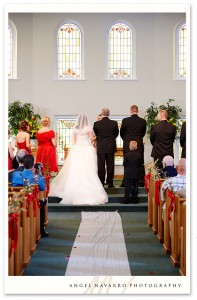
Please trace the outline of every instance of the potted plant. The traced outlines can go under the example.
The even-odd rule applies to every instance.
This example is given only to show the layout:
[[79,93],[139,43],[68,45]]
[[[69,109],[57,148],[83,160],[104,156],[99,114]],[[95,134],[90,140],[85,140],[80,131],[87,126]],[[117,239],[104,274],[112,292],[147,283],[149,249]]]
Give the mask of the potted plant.
[[19,100],[16,101],[12,103],[9,103],[8,108],[8,120],[10,131],[12,135],[17,135],[20,124],[21,121],[25,120],[27,121],[29,125],[29,129],[30,137],[31,139],[35,139],[36,131],[40,128],[39,119],[40,121],[41,117],[39,114],[34,112],[34,108],[32,104],[30,103],[26,103],[22,104]]
[[161,110],[167,110],[168,114],[168,122],[176,126],[177,130],[177,136],[180,132],[181,125],[180,120],[181,118],[179,113],[183,110],[178,106],[172,105],[172,103],[176,100],[172,99],[169,99],[166,105],[160,105],[158,108],[156,103],[152,102],[150,107],[146,109],[146,113],[145,117],[147,124],[147,135],[150,136],[151,128],[154,125],[158,123],[157,116],[158,112]]

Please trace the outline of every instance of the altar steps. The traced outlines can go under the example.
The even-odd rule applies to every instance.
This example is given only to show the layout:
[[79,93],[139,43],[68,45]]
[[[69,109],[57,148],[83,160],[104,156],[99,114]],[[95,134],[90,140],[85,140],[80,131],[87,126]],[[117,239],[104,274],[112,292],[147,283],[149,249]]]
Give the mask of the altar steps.
[[100,210],[109,211],[120,211],[143,212],[147,212],[148,210],[148,200],[147,195],[143,187],[139,187],[139,191],[138,198],[139,203],[137,204],[123,204],[119,202],[124,199],[124,188],[120,187],[119,186],[116,181],[115,185],[116,184],[114,188],[109,188],[105,187],[105,189],[108,195],[108,203],[101,205],[80,205],[64,204],[60,204],[61,198],[55,197],[49,197],[48,200],[48,208],[49,212],[72,212],[77,211],[75,212],[84,211],[96,211]]

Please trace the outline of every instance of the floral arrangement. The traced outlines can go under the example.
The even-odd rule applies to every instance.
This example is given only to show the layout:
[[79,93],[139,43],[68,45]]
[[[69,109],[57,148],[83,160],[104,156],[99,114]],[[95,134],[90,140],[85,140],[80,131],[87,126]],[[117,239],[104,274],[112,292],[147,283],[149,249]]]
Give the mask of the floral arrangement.
[[12,197],[9,197],[8,202],[8,214],[16,214],[20,212],[21,210],[21,205],[20,205],[22,201],[20,197],[19,198],[19,193],[14,193]]
[[39,121],[39,118],[34,115],[31,120],[25,120],[28,122],[29,126],[29,128],[30,138],[35,139],[36,137],[36,133],[41,127],[41,126],[38,121]]
[[8,108],[8,120],[10,131],[12,135],[17,135],[20,124],[20,122],[25,120],[28,122],[30,129],[29,128],[30,137],[33,139],[37,138],[36,137],[36,133],[37,131],[40,127],[39,120],[40,122],[41,117],[39,113],[35,113],[33,105],[30,103],[26,103],[22,104],[19,100],[16,101],[12,103],[9,103]]
[[176,126],[177,130],[177,137],[180,132],[181,128],[181,124],[180,120],[181,118],[179,114],[182,110],[179,106],[172,105],[172,103],[176,100],[172,99],[169,99],[166,105],[161,105],[158,107],[157,108],[157,104],[153,102],[151,102],[151,106],[148,108],[147,108],[145,117],[147,124],[147,135],[149,136],[151,131],[151,127],[156,124],[158,123],[157,116],[158,112],[161,110],[167,110],[168,114],[168,122]]
[[166,177],[166,176],[165,172],[161,169],[158,168],[157,165],[158,160],[157,160],[153,162],[152,162],[147,165],[147,173],[152,175],[155,178],[153,179],[158,179]]

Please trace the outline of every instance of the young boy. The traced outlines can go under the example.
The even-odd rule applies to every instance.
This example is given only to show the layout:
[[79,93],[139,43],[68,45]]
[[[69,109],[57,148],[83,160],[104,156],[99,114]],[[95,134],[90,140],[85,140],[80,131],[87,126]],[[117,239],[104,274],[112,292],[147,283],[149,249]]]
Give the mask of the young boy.
[[137,142],[135,141],[131,141],[129,145],[130,152],[129,150],[129,152],[125,154],[124,159],[123,166],[124,164],[124,172],[125,196],[125,200],[121,203],[126,204],[132,203],[134,204],[138,203],[137,196],[138,195],[139,173],[140,167],[142,166],[142,162],[141,155],[136,151],[137,149]]

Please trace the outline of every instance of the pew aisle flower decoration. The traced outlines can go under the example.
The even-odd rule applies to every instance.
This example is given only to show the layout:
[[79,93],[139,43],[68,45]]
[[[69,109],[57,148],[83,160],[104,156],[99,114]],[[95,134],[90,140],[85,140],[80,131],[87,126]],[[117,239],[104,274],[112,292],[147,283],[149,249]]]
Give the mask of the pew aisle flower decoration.
[[176,198],[174,190],[172,185],[170,182],[170,186],[166,189],[165,194],[166,194],[170,197],[171,201],[169,206],[168,209],[168,219],[171,220],[172,220],[174,216],[174,212],[176,208]]
[[38,180],[38,176],[34,175],[33,181],[32,185],[27,179],[23,178],[24,190],[24,196],[26,200],[26,207],[27,213],[28,215],[28,211],[30,203],[33,203],[33,209],[34,217],[36,217],[36,208],[37,206],[40,207],[38,196],[39,192],[39,187],[37,182]]
[[165,171],[164,173],[163,170],[158,168],[157,165],[158,160],[157,160],[148,164],[146,168],[147,168],[147,171],[145,177],[144,176],[145,182],[145,189],[148,194],[149,189],[150,177],[152,176],[155,182],[156,188],[155,190],[157,195],[156,194],[156,199],[158,199],[158,191],[160,188],[160,179],[166,177]]
[[9,256],[10,258],[12,254],[12,250],[16,251],[18,240],[18,233],[17,228],[21,211],[22,210],[21,205],[22,201],[20,196],[19,198],[20,193],[14,193],[12,197],[9,197],[8,202],[8,218],[9,238],[11,242],[10,245],[9,252]]
[[21,210],[21,205],[22,201],[20,197],[18,196],[21,194],[17,193],[14,193],[12,197],[9,197],[8,202],[8,213],[9,215],[14,214],[19,214]]
[[158,168],[157,165],[158,160],[154,161],[148,164],[147,167],[147,173],[152,175],[155,180],[158,179],[162,178],[164,174],[163,170]]

